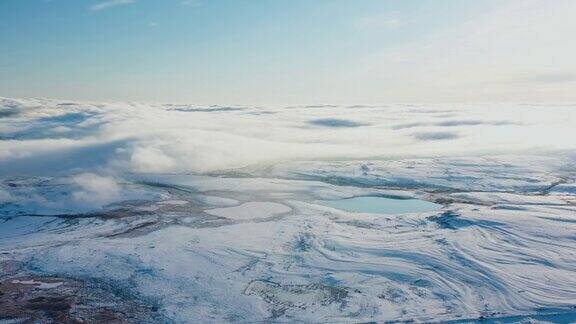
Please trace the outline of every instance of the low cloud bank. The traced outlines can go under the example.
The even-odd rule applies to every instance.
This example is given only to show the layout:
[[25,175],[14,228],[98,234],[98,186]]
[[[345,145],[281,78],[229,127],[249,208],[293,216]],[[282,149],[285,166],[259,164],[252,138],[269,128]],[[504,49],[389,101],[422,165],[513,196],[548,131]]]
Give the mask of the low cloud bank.
[[76,188],[72,195],[73,200],[83,205],[92,206],[105,206],[119,199],[120,193],[120,189],[116,182],[113,178],[105,177],[89,173],[81,174],[75,176],[71,179]]
[[24,177],[0,179],[0,215],[7,217],[25,214],[42,216],[53,215],[94,213],[102,211],[112,204],[133,200],[156,200],[162,197],[164,193],[152,191],[148,188],[142,188],[136,185],[123,185],[116,176],[108,175],[100,175],[92,173],[81,173],[75,175],[60,177]]
[[[100,104],[40,99],[0,99],[0,176],[6,177],[22,175],[43,176],[89,174],[121,174],[127,172],[215,172],[257,164],[274,163],[279,161],[321,159],[363,159],[405,156],[443,156],[481,152],[509,153],[527,150],[574,150],[576,143],[572,140],[576,111],[571,106],[529,107],[522,105],[421,106],[389,105],[384,108],[367,106],[360,110],[328,105],[324,106],[279,108],[231,107],[209,107],[162,105],[149,105],[133,103]],[[104,182],[84,176],[80,178],[86,190],[90,189],[88,182],[106,187]],[[444,117],[448,111],[451,119],[437,120]],[[96,191],[95,196],[107,200]]]

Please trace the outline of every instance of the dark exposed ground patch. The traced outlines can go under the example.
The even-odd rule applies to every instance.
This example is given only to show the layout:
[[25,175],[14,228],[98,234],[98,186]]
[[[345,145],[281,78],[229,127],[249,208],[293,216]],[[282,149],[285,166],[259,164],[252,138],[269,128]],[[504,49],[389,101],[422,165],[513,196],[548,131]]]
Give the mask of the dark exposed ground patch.
[[450,229],[455,230],[459,228],[466,227],[474,225],[474,223],[468,220],[460,218],[460,216],[458,213],[451,211],[447,211],[439,215],[429,216],[427,219],[436,223],[437,223],[440,228]]
[[356,227],[358,228],[369,229],[379,228],[378,224],[373,223],[364,221],[356,220],[352,220],[350,221],[336,221],[336,223]]
[[11,260],[0,261],[0,321],[23,323],[150,323],[163,322],[158,313],[158,306],[154,304],[149,304],[138,298],[133,298],[117,294],[104,284],[92,283],[69,278],[28,274],[23,272],[21,263]]
[[316,283],[304,285],[282,285],[278,283],[266,280],[254,280],[248,284],[244,292],[247,295],[256,295],[262,298],[269,306],[269,310],[273,319],[283,315],[290,309],[300,310],[315,306],[326,306],[333,303],[343,303],[348,296],[349,292],[345,288],[334,287]]
[[408,297],[406,293],[406,292],[399,288],[395,287],[387,287],[383,292],[378,295],[378,298],[383,299],[396,304],[402,303],[406,303],[408,301]]
[[313,235],[310,233],[301,233],[297,238],[295,242],[294,243],[294,250],[298,252],[306,252],[310,250],[312,248],[313,244]]
[[453,211],[447,211],[439,215],[431,216],[427,218],[430,221],[434,222],[441,228],[455,230],[462,228],[473,226],[477,226],[496,227],[503,226],[503,224],[497,222],[482,220],[471,220],[463,218],[457,213]]

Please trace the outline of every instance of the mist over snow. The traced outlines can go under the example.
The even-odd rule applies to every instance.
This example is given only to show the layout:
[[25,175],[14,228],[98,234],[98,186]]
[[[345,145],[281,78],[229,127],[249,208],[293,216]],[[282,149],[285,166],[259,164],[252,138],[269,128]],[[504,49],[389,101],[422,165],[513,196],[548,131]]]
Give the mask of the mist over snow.
[[209,107],[178,105],[151,105],[135,103],[118,103],[102,104],[40,99],[5,99],[1,100],[0,135],[0,175],[41,175],[91,173],[121,174],[125,172],[189,172],[198,173],[231,170],[257,164],[263,164],[281,161],[327,159],[378,159],[394,157],[421,157],[524,152],[541,153],[573,149],[576,145],[573,140],[576,109],[573,105],[556,106],[518,104],[466,105],[398,105],[350,107],[346,106],[258,107]]
[[73,194],[73,199],[81,203],[88,204],[93,204],[101,206],[109,204],[119,198],[119,188],[114,179],[87,173],[77,175],[72,178],[72,183],[78,188]]

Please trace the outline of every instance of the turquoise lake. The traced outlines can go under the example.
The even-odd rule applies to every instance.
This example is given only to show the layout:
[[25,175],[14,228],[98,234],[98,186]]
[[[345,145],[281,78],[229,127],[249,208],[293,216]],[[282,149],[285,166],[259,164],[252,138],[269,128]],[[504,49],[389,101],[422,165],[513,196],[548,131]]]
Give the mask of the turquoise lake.
[[367,196],[363,197],[357,197],[331,201],[322,201],[323,205],[351,212],[382,214],[394,214],[407,213],[428,212],[440,209],[442,205],[426,201],[415,199],[398,199],[382,197]]

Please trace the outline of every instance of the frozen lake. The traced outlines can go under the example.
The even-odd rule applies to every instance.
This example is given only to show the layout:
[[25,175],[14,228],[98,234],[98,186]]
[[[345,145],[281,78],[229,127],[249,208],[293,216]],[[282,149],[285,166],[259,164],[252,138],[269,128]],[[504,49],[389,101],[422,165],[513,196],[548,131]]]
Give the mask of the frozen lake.
[[356,197],[331,201],[322,201],[322,204],[331,207],[351,212],[381,214],[392,214],[415,213],[428,212],[440,209],[442,206],[438,204],[426,201],[415,199],[398,199],[382,197],[367,196],[369,197]]

